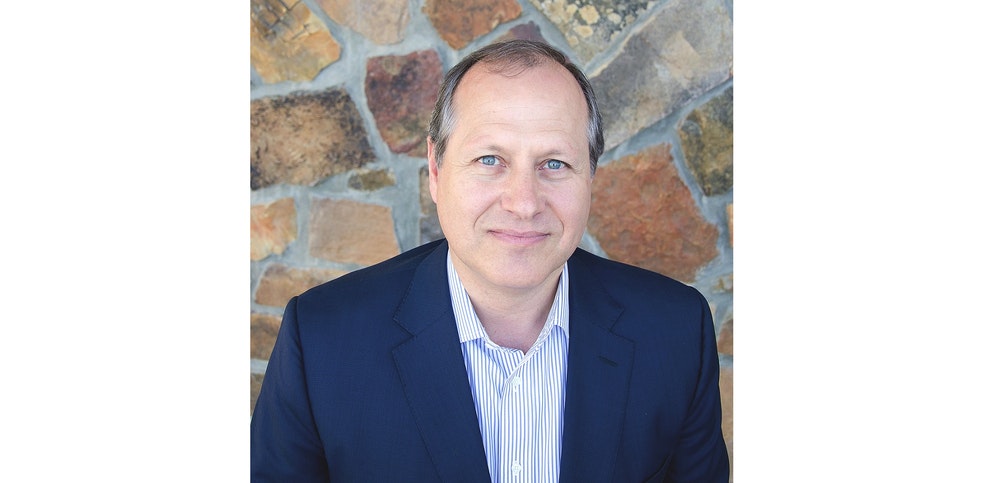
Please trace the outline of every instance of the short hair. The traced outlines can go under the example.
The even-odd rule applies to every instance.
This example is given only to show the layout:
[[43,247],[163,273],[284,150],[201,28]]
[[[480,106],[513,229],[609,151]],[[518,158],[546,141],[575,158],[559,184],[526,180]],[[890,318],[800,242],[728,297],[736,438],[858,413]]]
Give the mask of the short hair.
[[479,63],[488,64],[494,71],[513,76],[525,70],[539,66],[549,61],[553,61],[567,69],[577,81],[587,103],[588,119],[587,133],[591,171],[592,177],[596,169],[598,161],[604,149],[604,141],[601,116],[593,89],[585,74],[560,51],[542,42],[526,40],[511,40],[491,44],[471,53],[448,71],[441,86],[429,126],[429,137],[435,145],[434,160],[437,166],[441,166],[448,140],[455,126],[454,94],[461,81],[470,68]]

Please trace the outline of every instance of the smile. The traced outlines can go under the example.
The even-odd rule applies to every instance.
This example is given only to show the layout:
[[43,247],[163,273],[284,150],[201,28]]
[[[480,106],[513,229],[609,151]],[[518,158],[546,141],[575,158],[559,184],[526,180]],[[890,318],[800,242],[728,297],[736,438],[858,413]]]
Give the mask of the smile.
[[550,237],[548,233],[533,231],[522,232],[510,230],[490,230],[489,233],[500,240],[507,243],[515,245],[524,246],[532,245],[543,241]]

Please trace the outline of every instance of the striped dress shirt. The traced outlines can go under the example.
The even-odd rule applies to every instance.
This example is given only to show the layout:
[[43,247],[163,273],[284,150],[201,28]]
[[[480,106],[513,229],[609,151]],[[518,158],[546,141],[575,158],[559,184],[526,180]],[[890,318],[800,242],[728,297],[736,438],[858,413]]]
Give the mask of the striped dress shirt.
[[450,252],[447,264],[450,293],[467,373],[475,405],[491,479],[494,483],[556,482],[559,477],[569,330],[568,274],[566,264],[561,274],[552,306],[539,336],[528,352],[500,346],[490,340],[472,306],[471,301],[452,264]]

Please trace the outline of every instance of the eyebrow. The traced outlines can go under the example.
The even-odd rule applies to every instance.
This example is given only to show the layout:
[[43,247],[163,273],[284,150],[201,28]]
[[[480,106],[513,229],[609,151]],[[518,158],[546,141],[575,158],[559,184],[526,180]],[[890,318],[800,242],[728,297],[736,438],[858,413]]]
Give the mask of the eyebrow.
[[[471,142],[467,144],[468,151],[475,157],[491,154],[505,154],[508,150],[500,145],[492,142],[487,142],[478,146]],[[557,159],[570,157],[569,151],[561,146],[554,145],[541,151],[536,157],[543,159]],[[577,158],[582,157],[578,153]],[[561,144],[559,143],[549,143],[552,144]]]

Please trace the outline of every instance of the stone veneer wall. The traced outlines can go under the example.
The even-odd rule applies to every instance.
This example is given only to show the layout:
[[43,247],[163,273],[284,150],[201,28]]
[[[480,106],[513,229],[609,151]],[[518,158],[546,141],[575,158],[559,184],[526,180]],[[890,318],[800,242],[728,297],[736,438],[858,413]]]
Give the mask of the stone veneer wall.
[[595,178],[591,219],[582,246],[600,255],[654,270],[697,287],[705,294],[713,311],[720,355],[724,435],[732,457],[733,303],[733,75],[732,0],[668,0],[664,1],[546,0],[308,0],[291,4],[275,0],[251,0],[251,284],[250,413],[256,398],[287,300],[305,289],[442,236],[428,190],[424,138],[435,96],[445,70],[470,51],[502,38],[542,39],[566,52],[590,76],[604,114],[606,147]]

